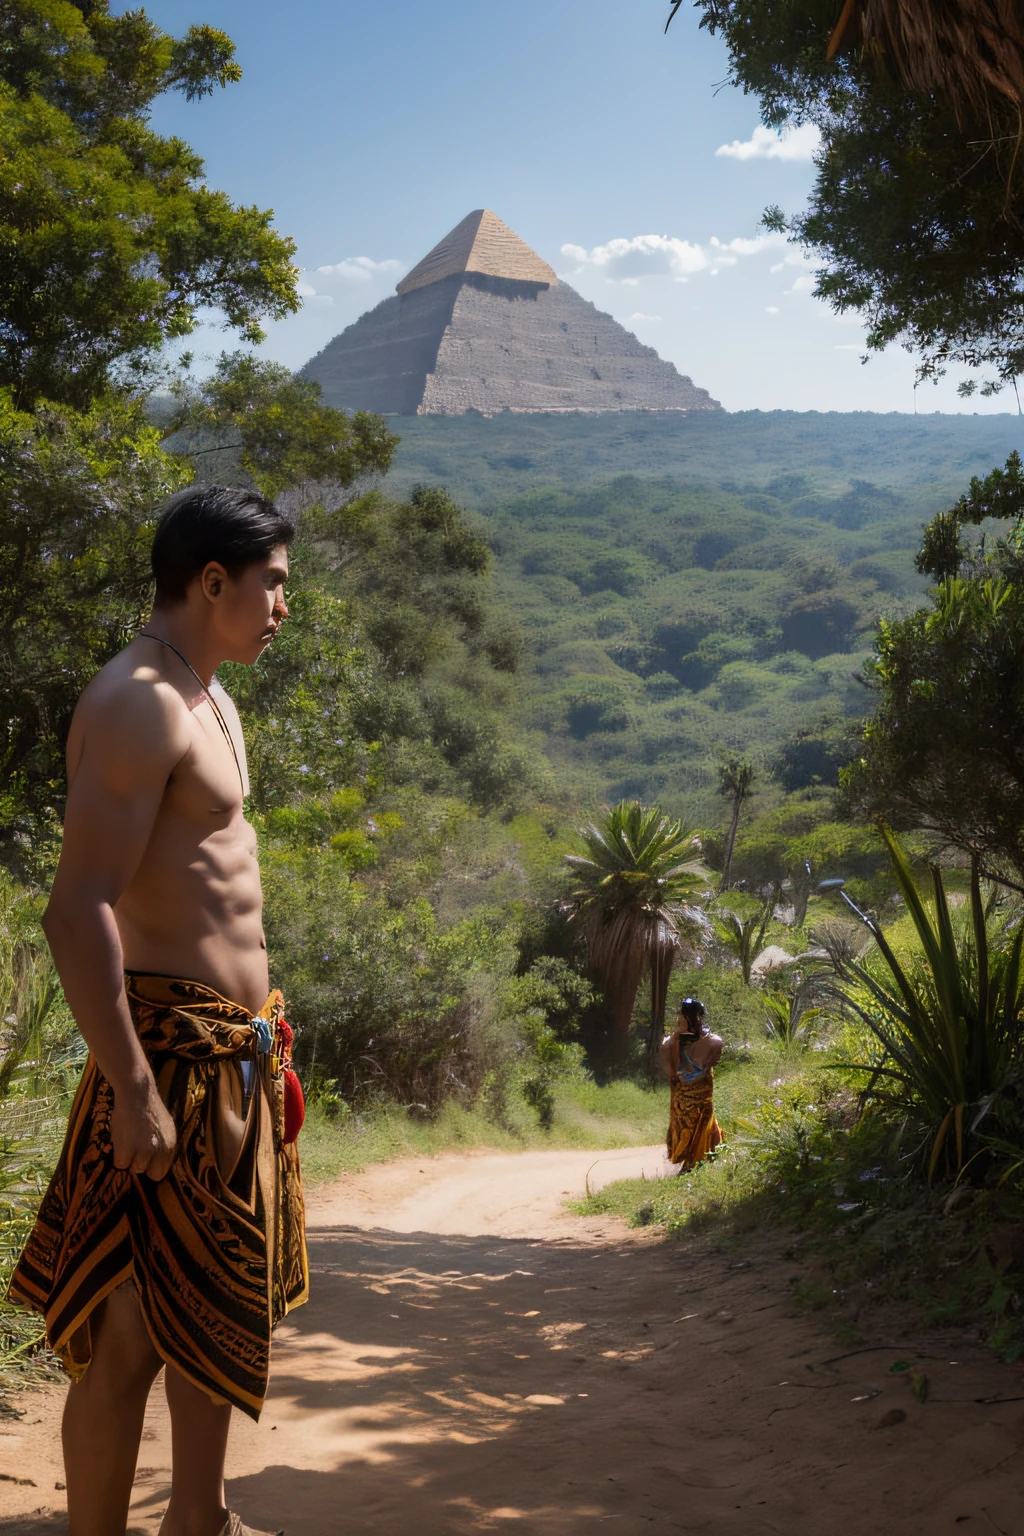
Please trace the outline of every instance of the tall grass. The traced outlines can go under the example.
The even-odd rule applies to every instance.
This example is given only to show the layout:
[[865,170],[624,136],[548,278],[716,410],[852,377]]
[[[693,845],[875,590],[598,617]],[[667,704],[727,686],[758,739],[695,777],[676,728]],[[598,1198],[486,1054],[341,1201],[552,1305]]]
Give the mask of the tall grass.
[[22,1367],[44,1338],[40,1319],[10,1305],[4,1300],[10,1275],[31,1226],[38,1201],[55,1160],[62,1135],[69,1087],[83,1060],[84,1047],[74,1028],[48,954],[34,924],[31,899],[0,875],[0,1388],[11,1383],[11,1370]]
[[664,1138],[669,1118],[668,1088],[664,1085],[649,1087],[625,1080],[599,1086],[588,1074],[581,1072],[554,1085],[551,1125],[543,1129],[533,1108],[519,1095],[511,1096],[499,1120],[483,1101],[467,1108],[450,1099],[435,1118],[417,1118],[401,1105],[381,1106],[367,1113],[343,1113],[332,1117],[314,1104],[303,1129],[300,1145],[304,1180],[309,1186],[395,1157],[430,1156],[482,1147],[508,1152],[562,1148],[597,1149],[656,1144]]

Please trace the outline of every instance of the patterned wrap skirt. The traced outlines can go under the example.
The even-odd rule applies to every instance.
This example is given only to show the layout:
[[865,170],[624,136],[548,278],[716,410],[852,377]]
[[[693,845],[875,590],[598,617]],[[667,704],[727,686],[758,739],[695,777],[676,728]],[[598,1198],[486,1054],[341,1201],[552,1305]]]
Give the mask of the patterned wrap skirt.
[[146,1327],[159,1356],[212,1398],[258,1418],[266,1394],[272,1328],[309,1294],[303,1199],[297,1147],[284,1144],[284,1068],[290,1065],[281,993],[273,992],[258,1017],[203,985],[179,978],[128,973],[125,987],[134,1024],[178,1133],[176,1156],[160,1182],[114,1167],[111,1135],[112,1089],[90,1055],[76,1094],[60,1159],[10,1284],[9,1300],[42,1313],[49,1342],[74,1380],[81,1379],[91,1360],[90,1314],[102,1300],[127,1280],[135,1282]]
[[688,1083],[677,1077],[672,1083],[671,1096],[670,1124],[666,1141],[668,1158],[672,1163],[682,1165],[683,1170],[690,1170],[721,1143],[722,1135],[713,1109],[713,1071],[709,1069],[699,1079]]

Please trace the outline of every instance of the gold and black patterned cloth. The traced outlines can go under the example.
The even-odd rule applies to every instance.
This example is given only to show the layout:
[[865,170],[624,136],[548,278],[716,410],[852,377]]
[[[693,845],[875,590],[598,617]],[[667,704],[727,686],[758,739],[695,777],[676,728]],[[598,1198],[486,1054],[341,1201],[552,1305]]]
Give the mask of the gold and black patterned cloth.
[[125,985],[132,1017],[161,1093],[179,1133],[172,1167],[160,1182],[114,1167],[110,1127],[114,1093],[90,1054],[73,1105],[61,1157],[10,1285],[9,1300],[43,1313],[49,1342],[73,1379],[81,1379],[91,1359],[90,1314],[118,1285],[134,1280],[148,1331],[161,1358],[207,1394],[258,1418],[266,1392],[272,1329],[289,1310],[308,1299],[303,1200],[297,1147],[284,1144],[284,1078],[288,1054],[281,993],[273,992],[258,1017],[201,984],[178,978],[128,973]]
[[684,1170],[691,1170],[722,1142],[722,1134],[714,1113],[713,1100],[713,1072],[710,1068],[695,1081],[687,1082],[677,1077],[672,1080],[670,1122],[666,1143],[668,1159],[673,1163],[681,1165]]

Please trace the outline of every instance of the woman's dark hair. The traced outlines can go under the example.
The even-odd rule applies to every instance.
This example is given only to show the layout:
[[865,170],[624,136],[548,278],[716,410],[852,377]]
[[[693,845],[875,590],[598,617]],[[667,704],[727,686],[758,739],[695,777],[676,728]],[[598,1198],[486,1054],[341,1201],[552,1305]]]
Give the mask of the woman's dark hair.
[[690,1027],[689,1033],[691,1038],[695,1037],[699,1038],[702,1032],[705,1009],[703,1004],[699,999],[692,997],[684,997],[679,1006],[679,1017],[686,1020]]
[[232,577],[263,558],[276,546],[290,544],[294,536],[294,526],[272,501],[245,487],[202,486],[185,489],[170,500],[159,519],[151,550],[151,562],[156,584],[156,602],[177,603],[184,600],[189,585],[211,561],[219,562]]

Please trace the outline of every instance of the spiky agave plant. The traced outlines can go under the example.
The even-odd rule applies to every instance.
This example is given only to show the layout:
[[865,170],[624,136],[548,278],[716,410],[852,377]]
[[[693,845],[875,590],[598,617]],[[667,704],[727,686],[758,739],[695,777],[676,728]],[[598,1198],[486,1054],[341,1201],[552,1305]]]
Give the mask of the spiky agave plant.
[[715,930],[720,940],[735,953],[739,961],[744,982],[750,986],[753,964],[764,948],[766,938],[781,892],[781,886],[775,885],[764,897],[757,909],[750,915],[745,917],[728,907],[720,907],[720,915],[714,922]]
[[920,944],[921,959],[906,964],[895,954],[881,930],[867,919],[889,975],[884,980],[860,960],[845,961],[849,984],[834,989],[876,1037],[885,1050],[882,1062],[870,1068],[869,1094],[896,1103],[926,1120],[931,1138],[927,1167],[930,1180],[944,1155],[958,1172],[968,1159],[972,1128],[1024,1057],[1024,928],[1020,924],[999,943],[990,942],[991,904],[983,897],[977,860],[973,863],[968,922],[953,925],[941,872],[933,868],[934,918],[929,912],[914,883],[907,857],[890,831],[883,829],[896,878]]
[[791,1046],[808,1044],[813,1032],[811,1025],[824,1012],[818,1003],[821,992],[820,979],[814,974],[792,977],[788,988],[765,992],[763,999],[766,1035],[787,1050]]
[[653,1049],[663,1028],[667,987],[674,959],[682,946],[693,951],[707,925],[700,905],[707,893],[708,875],[696,856],[694,833],[679,820],[672,820],[659,809],[630,799],[607,809],[602,820],[579,829],[582,851],[566,855],[577,883],[565,903],[570,920],[582,929],[590,967],[602,982],[606,1009],[613,1036],[624,1049],[640,982],[649,970],[653,993],[648,1048]]

